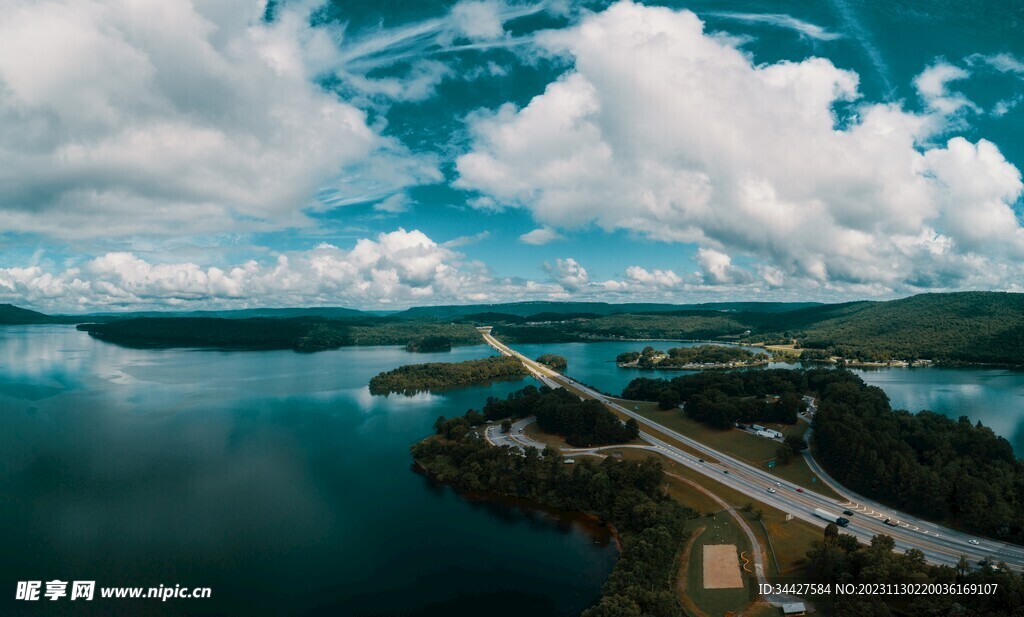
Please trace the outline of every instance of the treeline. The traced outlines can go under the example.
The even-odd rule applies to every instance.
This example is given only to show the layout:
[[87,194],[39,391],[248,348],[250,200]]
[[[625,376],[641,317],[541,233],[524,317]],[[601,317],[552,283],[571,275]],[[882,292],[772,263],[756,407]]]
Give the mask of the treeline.
[[169,318],[145,317],[79,325],[78,329],[88,332],[93,337],[124,346],[150,348],[191,347],[252,350],[287,349],[303,352],[319,351],[347,346],[390,345],[421,345],[418,341],[444,339],[446,346],[477,344],[481,342],[480,334],[470,325],[443,323],[429,320],[409,321],[391,318],[361,317],[329,319],[315,317],[230,319],[201,317]]
[[498,356],[482,359],[471,360],[455,363],[429,363],[405,365],[389,371],[382,372],[370,380],[369,388],[372,395],[386,395],[392,393],[411,395],[418,392],[439,390],[487,382],[498,379],[505,379],[524,376],[528,374],[522,363],[515,358],[504,356]]
[[[987,617],[1011,617],[1024,613],[1024,579],[998,564],[987,563],[976,569],[962,557],[957,566],[927,564],[923,553],[916,549],[897,552],[892,538],[885,535],[874,536],[869,545],[861,545],[854,536],[840,533],[833,523],[826,528],[823,541],[815,543],[807,555],[808,569],[821,583],[892,584],[903,582],[945,584],[992,584],[995,592],[988,594],[965,594],[953,595],[929,594],[900,597],[860,595],[835,596],[832,614],[843,616],[890,617],[896,615],[912,615],[916,617],[945,617],[954,616]],[[815,598],[816,604],[824,603]]]
[[966,416],[955,421],[930,411],[913,414],[906,411],[893,411],[885,392],[856,379],[832,384],[822,390],[814,423],[813,445],[815,456],[830,474],[844,485],[909,513],[944,522],[976,533],[1024,544],[1024,462],[1016,458],[1009,442],[981,424],[972,424]]
[[505,418],[524,418],[532,415],[536,416],[538,427],[543,431],[563,436],[568,444],[579,447],[597,446],[624,443],[639,437],[639,424],[631,418],[624,425],[618,417],[599,402],[591,399],[584,400],[562,388],[554,389],[544,386],[540,388],[531,385],[508,395],[506,399],[489,398],[483,410],[484,417],[490,421]]
[[768,360],[766,355],[754,353],[738,347],[723,345],[701,345],[692,347],[669,348],[666,352],[660,351],[651,346],[644,347],[641,352],[627,352],[617,355],[616,362],[621,365],[635,365],[642,369],[676,369],[694,365],[710,365],[751,364]]
[[638,378],[630,382],[621,394],[625,399],[658,402],[661,409],[672,409],[682,404],[686,416],[714,427],[724,429],[732,427],[736,422],[758,423],[771,422],[790,424],[796,423],[798,414],[806,410],[806,403],[800,395],[805,392],[817,391],[833,381],[855,378],[850,372],[827,369],[801,370],[769,369],[752,371],[710,372],[682,375],[669,380],[663,379]]
[[522,457],[515,449],[490,447],[474,434],[466,434],[457,439],[430,438],[414,445],[411,450],[415,460],[435,478],[462,491],[482,492],[527,499],[543,506],[591,514],[614,525],[620,536],[622,552],[603,590],[600,602],[583,613],[583,617],[678,617],[682,615],[674,592],[679,552],[687,539],[686,522],[698,514],[678,504],[661,490],[663,475],[660,463],[654,458],[638,462],[619,461],[610,457],[596,465],[583,459],[568,469],[556,449],[548,447],[543,452],[529,448]]

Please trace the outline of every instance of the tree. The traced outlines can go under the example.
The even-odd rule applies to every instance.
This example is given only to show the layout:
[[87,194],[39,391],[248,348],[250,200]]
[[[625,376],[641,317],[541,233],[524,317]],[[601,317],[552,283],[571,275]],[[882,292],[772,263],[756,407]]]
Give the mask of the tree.
[[506,434],[510,432],[512,426],[512,422],[508,419],[501,420],[501,432]]
[[436,435],[441,435],[445,431],[445,427],[447,422],[445,416],[441,415],[436,420],[433,426]]
[[806,450],[808,446],[802,435],[787,435],[784,440],[784,444],[795,454],[798,454]]
[[675,390],[670,388],[663,390],[659,396],[658,403],[659,409],[664,410],[668,410],[678,408],[681,402],[681,395]]
[[839,533],[838,526],[834,523],[829,523],[826,527],[824,531],[824,543],[827,545],[834,545],[838,542]]
[[640,430],[637,420],[633,418],[630,418],[626,421],[625,426],[626,428],[631,440],[639,437]]

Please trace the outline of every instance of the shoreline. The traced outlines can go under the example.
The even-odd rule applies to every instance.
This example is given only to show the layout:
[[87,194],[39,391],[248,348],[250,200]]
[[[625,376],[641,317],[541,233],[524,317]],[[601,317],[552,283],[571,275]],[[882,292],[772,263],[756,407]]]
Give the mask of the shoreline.
[[732,364],[708,365],[693,364],[678,366],[660,366],[656,365],[650,368],[639,367],[637,363],[617,363],[617,368],[635,369],[645,371],[694,371],[717,370],[724,370],[748,368],[764,366],[771,364],[772,360],[767,360],[751,363],[745,363],[737,365]]
[[567,523],[571,525],[578,525],[595,540],[611,543],[621,556],[622,550],[622,543],[620,534],[614,524],[603,520],[590,512],[564,510],[553,508],[532,500],[488,491],[461,491],[438,479],[434,473],[417,459],[413,459],[412,470],[440,486],[449,487],[469,503],[492,503],[543,514],[558,523]]

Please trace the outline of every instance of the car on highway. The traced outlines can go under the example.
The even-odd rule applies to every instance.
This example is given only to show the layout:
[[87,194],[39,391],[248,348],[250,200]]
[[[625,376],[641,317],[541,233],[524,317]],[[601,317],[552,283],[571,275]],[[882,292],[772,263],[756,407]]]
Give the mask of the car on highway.
[[968,543],[974,545],[979,545],[980,543],[978,540],[974,539],[970,539],[969,541],[968,539]]
[[698,459],[698,462],[701,463],[705,463],[704,459]]
[[798,487],[797,489],[796,487],[796,492],[802,493],[804,492],[803,488]]
[[782,487],[781,482],[775,482],[775,486],[778,487]]
[[893,527],[897,527],[900,523],[894,519],[890,518],[886,518],[883,522],[887,525]]
[[772,494],[776,493],[776,489],[774,488],[769,488],[768,487],[767,492]]
[[729,471],[727,470],[722,470],[724,474],[729,474]]
[[851,510],[847,509],[848,510],[843,510],[843,514],[847,516],[854,516],[855,513]]

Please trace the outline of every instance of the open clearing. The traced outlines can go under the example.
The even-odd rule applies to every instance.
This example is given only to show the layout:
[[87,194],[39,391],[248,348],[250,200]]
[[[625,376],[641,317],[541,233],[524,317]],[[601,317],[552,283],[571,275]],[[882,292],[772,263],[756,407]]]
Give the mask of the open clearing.
[[743,587],[743,583],[739,568],[736,545],[731,544],[720,544],[716,545],[703,545],[703,580],[705,589],[731,589]]

